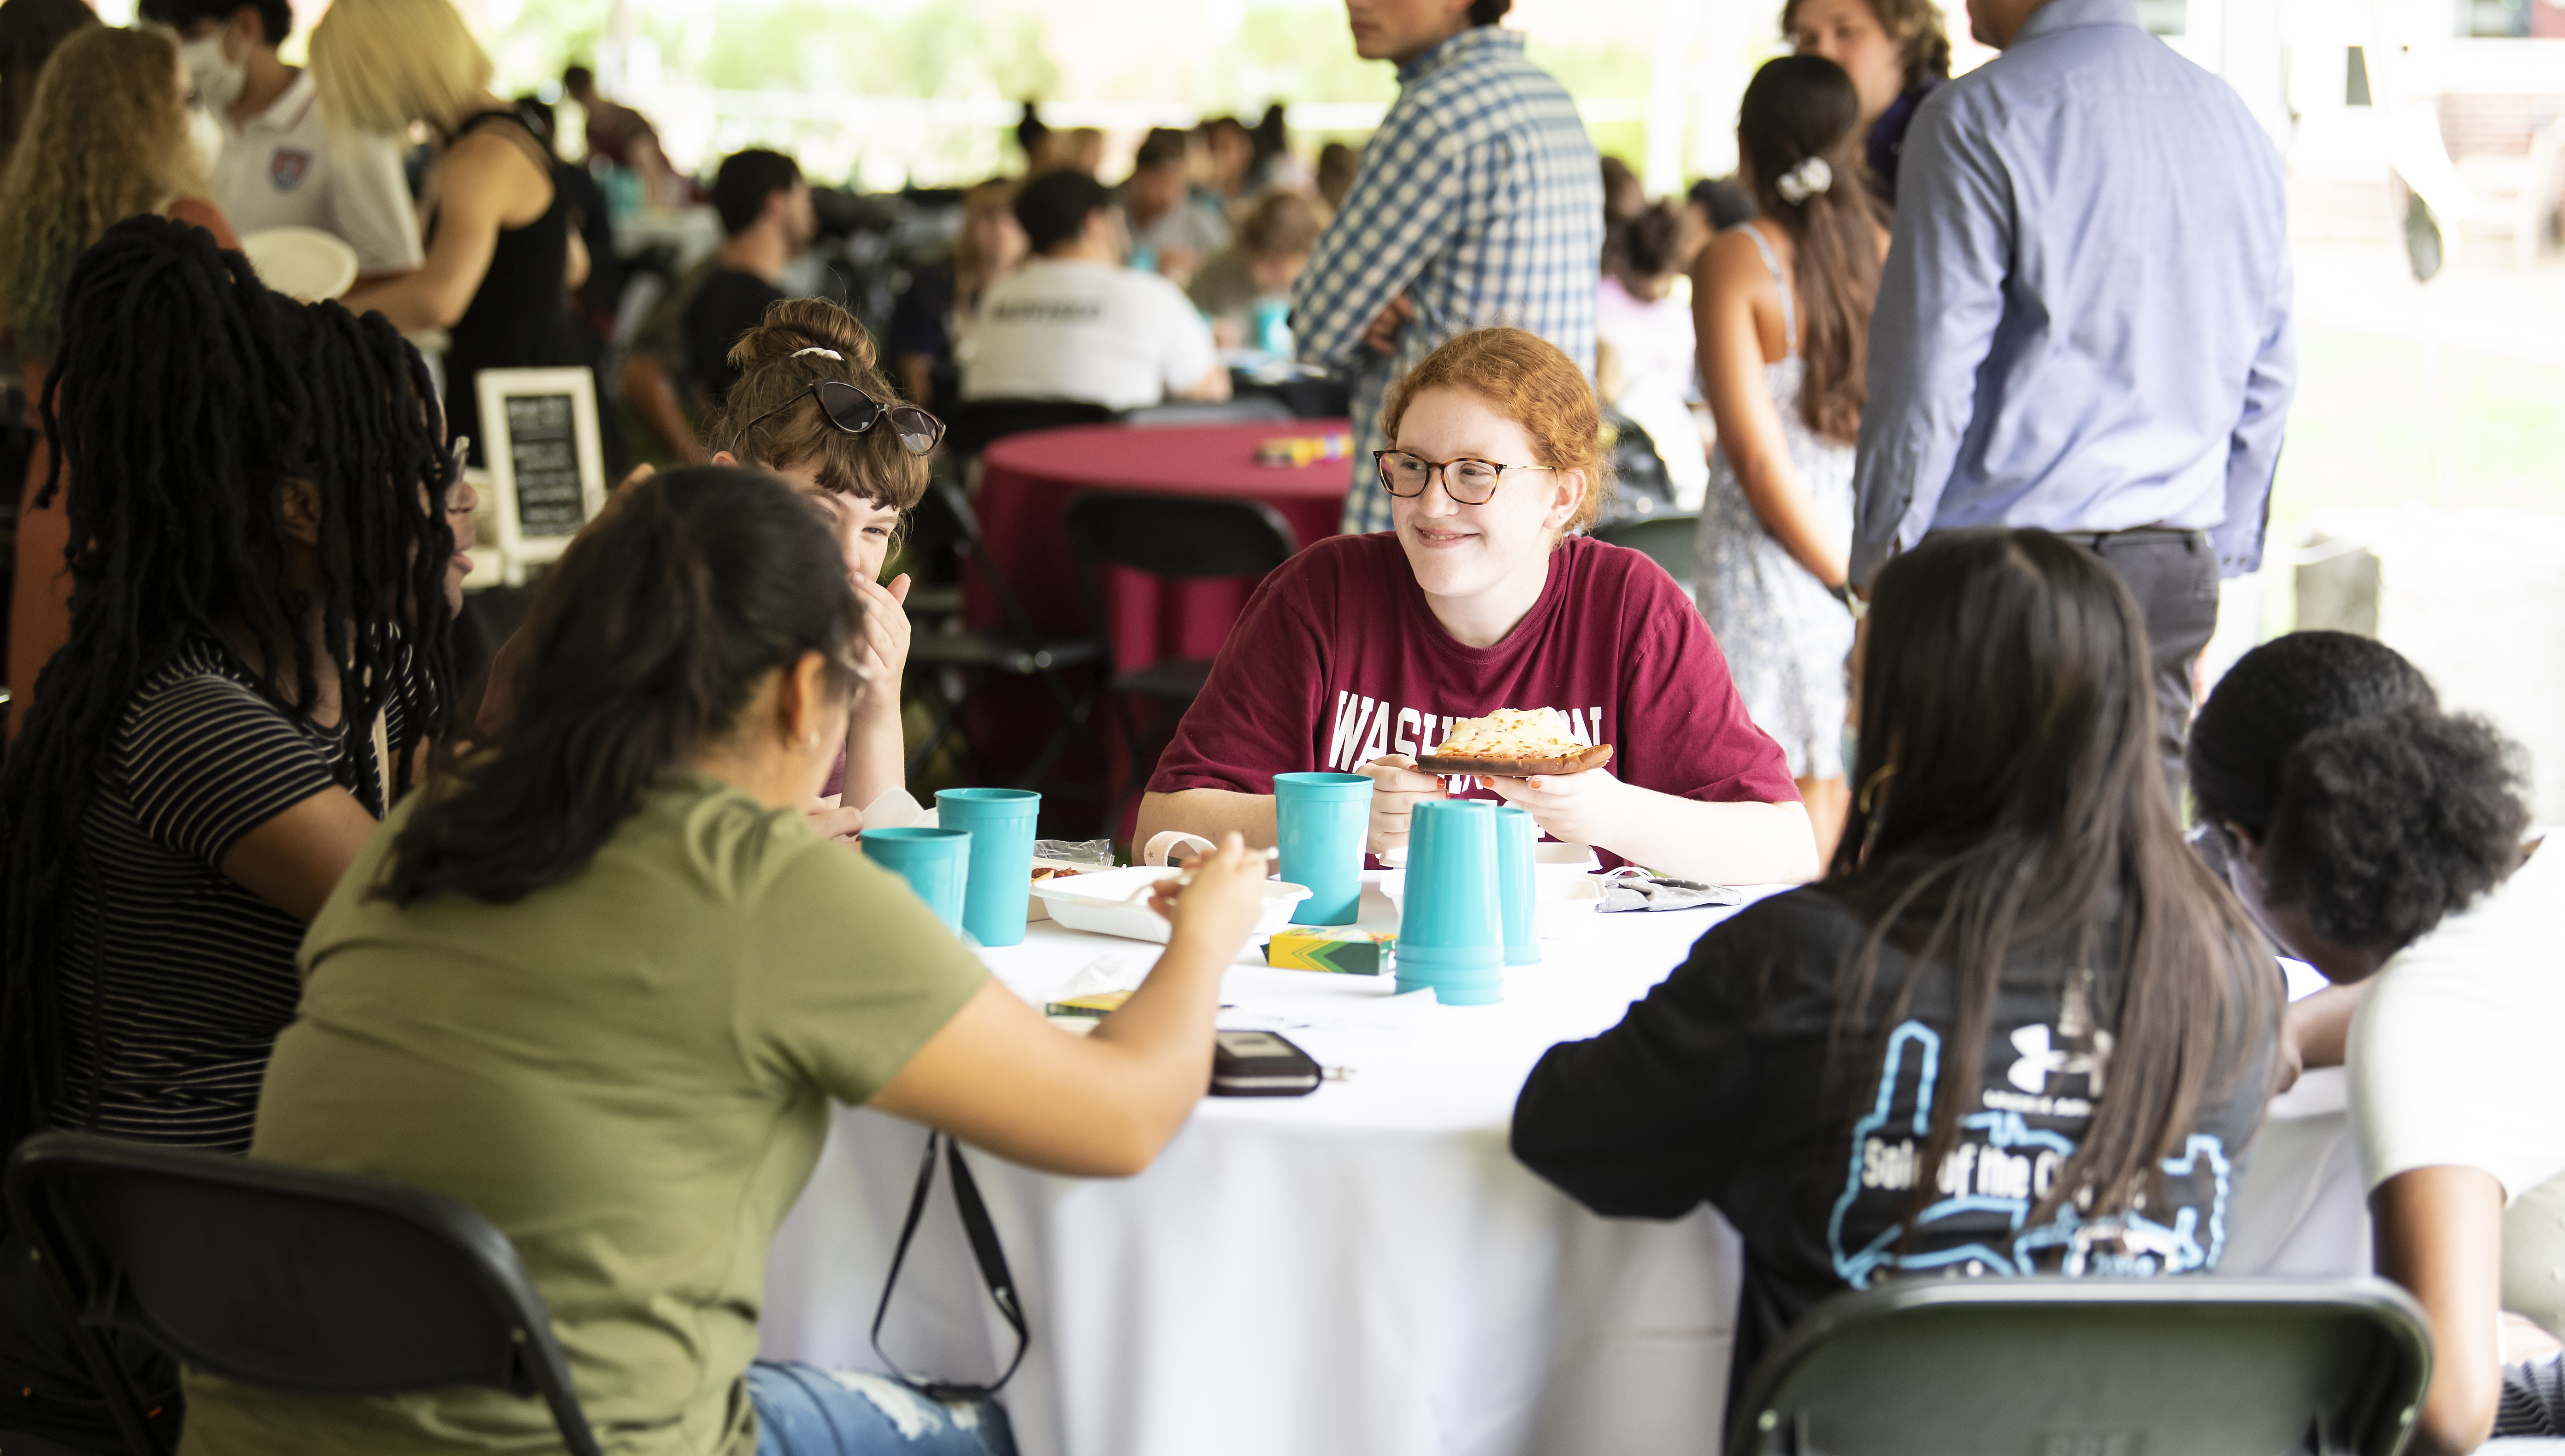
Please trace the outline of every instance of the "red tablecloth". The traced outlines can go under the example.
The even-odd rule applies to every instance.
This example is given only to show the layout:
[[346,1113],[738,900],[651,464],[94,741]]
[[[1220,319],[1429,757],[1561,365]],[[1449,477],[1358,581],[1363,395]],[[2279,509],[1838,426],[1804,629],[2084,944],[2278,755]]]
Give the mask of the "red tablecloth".
[[[1336,532],[1351,467],[1344,458],[1322,459],[1302,467],[1259,465],[1254,456],[1264,441],[1285,437],[1320,437],[1348,432],[1345,420],[1304,420],[1180,428],[1139,428],[1107,424],[1029,432],[998,441],[987,449],[977,505],[992,562],[1012,586],[1038,629],[1064,632],[1088,629],[1087,612],[1064,535],[1064,516],[1070,500],[1081,491],[1104,488],[1252,499],[1271,504],[1290,524],[1300,545]],[[1253,580],[1168,584],[1117,571],[1106,589],[1119,668],[1136,668],[1167,657],[1214,656],[1256,584]],[[999,621],[998,607],[981,582],[965,584],[969,618],[977,625]]]
[[[976,503],[991,562],[1005,577],[1037,630],[1065,634],[1092,630],[1065,535],[1064,518],[1069,502],[1081,491],[1103,488],[1256,499],[1277,508],[1302,545],[1336,532],[1351,467],[1345,458],[1321,459],[1300,467],[1260,465],[1255,452],[1268,439],[1340,435],[1349,428],[1340,418],[1179,428],[1096,425],[1028,432],[989,446]],[[1168,657],[1215,656],[1256,586],[1256,579],[1165,584],[1119,570],[1108,573],[1106,601],[1119,669],[1137,668]],[[1047,694],[1030,684],[991,683],[968,717],[991,782],[1012,781],[1055,728],[1056,711]],[[1003,616],[985,582],[974,572],[965,577],[966,617],[976,625],[996,625]],[[1128,773],[1110,714],[1099,709],[1094,721],[1097,738],[1109,745],[1105,777],[1118,785]],[[1054,777],[1075,779],[1081,754]]]

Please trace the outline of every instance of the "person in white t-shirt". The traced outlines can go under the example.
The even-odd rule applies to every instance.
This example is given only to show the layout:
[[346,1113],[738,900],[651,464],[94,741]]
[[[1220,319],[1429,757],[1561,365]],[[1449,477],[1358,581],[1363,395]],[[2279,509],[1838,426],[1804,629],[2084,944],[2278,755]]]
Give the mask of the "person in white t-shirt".
[[[2336,984],[2291,1008],[2283,1039],[2283,1066],[2346,1065],[2380,1273],[2411,1291],[2428,1314],[2436,1358],[2411,1450],[2429,1456],[2473,1451],[2491,1435],[2565,1435],[2565,1369],[2552,1336],[2565,1336],[2565,1125],[2556,1105],[2556,1037],[2565,1020],[2565,851],[2522,847],[2529,818],[2508,746],[2484,720],[2444,712],[2424,675],[2389,646],[2347,633],[2307,631],[2276,638],[2238,660],[2204,707],[2193,729],[2187,759],[2206,849],[2273,940]],[[2524,1337],[2541,1352],[2506,1364],[2504,1345]]]
[[961,398],[1080,400],[1124,411],[1175,398],[1221,400],[1230,397],[1230,376],[1218,358],[1209,328],[1177,285],[1157,275],[1123,267],[1108,191],[1089,175],[1057,170],[1027,182],[1013,205],[1035,255],[1016,273],[990,287],[982,299],[973,357],[962,373]]
[[356,252],[360,277],[383,277],[416,269],[424,259],[418,224],[397,141],[392,136],[324,126],[312,74],[284,63],[278,53],[294,22],[287,0],[142,0],[141,15],[175,30],[199,102],[219,125],[223,141],[208,178],[213,199],[239,234],[288,225],[314,228],[342,238]]

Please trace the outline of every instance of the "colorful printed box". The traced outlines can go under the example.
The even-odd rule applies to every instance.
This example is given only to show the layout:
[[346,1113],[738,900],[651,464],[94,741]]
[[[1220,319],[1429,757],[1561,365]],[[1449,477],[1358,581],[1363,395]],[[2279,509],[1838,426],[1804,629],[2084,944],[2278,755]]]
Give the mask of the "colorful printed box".
[[1265,945],[1266,957],[1270,967],[1343,974],[1380,975],[1393,969],[1395,933],[1366,931],[1348,927],[1292,927],[1276,933]]

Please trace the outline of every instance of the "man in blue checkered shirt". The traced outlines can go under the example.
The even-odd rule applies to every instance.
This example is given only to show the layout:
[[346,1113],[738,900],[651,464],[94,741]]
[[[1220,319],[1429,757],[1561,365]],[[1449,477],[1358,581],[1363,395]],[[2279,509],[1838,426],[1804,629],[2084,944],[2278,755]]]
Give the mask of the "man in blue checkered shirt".
[[1381,404],[1389,385],[1450,338],[1477,328],[1509,325],[1537,333],[1592,371],[1602,220],[1599,161],[1566,89],[1525,59],[1523,36],[1497,27],[1512,0],[1346,0],[1358,56],[1397,62],[1402,91],[1364,151],[1352,189],[1294,288],[1292,326],[1302,361],[1354,370],[1352,480],[1340,529],[1350,534],[1391,529],[1390,501],[1378,483],[1369,451],[1388,445],[1377,433]]

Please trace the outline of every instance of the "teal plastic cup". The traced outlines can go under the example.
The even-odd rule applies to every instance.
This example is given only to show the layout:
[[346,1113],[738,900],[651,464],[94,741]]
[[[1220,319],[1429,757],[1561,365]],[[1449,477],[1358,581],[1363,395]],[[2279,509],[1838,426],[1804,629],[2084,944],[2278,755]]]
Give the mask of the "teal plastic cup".
[[859,842],[864,855],[902,877],[947,927],[959,931],[962,924],[972,837],[967,830],[935,828],[897,828],[863,832]]
[[984,947],[1013,946],[1025,938],[1036,821],[1041,799],[1039,792],[994,787],[939,790],[936,797],[939,827],[969,832],[969,863],[961,926]]
[[1357,921],[1373,783],[1368,777],[1347,773],[1313,772],[1275,775],[1281,879],[1309,888],[1311,895],[1297,904],[1290,921],[1310,925],[1347,925]]
[[1542,959],[1536,936],[1537,891],[1534,847],[1539,833],[1530,812],[1516,806],[1498,808],[1498,882],[1505,965],[1512,966],[1533,964]]
[[1396,951],[1397,990],[1431,989],[1443,1004],[1474,1005],[1500,1002],[1506,956],[1498,893],[1500,866],[1498,806],[1483,799],[1420,802],[1412,818],[1405,893]]

